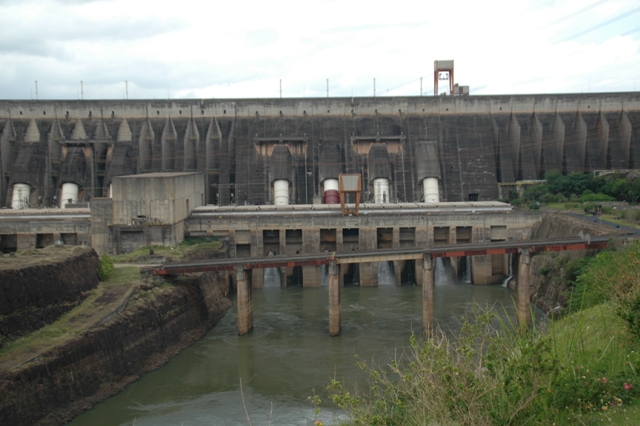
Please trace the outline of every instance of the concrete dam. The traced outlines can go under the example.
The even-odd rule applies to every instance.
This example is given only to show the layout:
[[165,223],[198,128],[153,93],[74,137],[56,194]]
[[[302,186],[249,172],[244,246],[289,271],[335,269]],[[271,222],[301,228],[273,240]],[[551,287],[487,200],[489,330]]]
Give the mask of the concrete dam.
[[[48,246],[56,242],[91,245],[98,253],[119,253],[150,245],[176,245],[186,236],[213,235],[228,241],[230,257],[303,254],[323,251],[362,250],[524,240],[529,238],[531,226],[540,220],[540,214],[513,211],[510,205],[496,202],[519,182],[540,180],[547,170],[560,170],[564,173],[640,168],[640,93],[372,98],[192,100],[0,101],[0,225],[0,247],[4,251]],[[454,271],[471,265],[471,281],[477,284],[497,282],[509,274],[508,256],[488,254],[453,263]],[[344,174],[358,175],[361,182],[360,215],[341,215],[339,177]],[[396,262],[392,269],[393,281],[401,285],[404,275],[414,275],[419,285],[423,267],[418,263]],[[377,263],[359,267],[359,279],[366,285],[378,285]],[[320,286],[320,267],[308,265],[301,270],[305,286]],[[294,273],[289,267],[281,273],[284,286]],[[262,275],[253,278],[253,287],[263,286]],[[346,194],[346,202],[355,205],[354,194]]]
[[[500,197],[499,184],[541,179],[546,171],[580,172],[607,169],[640,168],[640,93],[546,95],[447,97],[199,100],[1,101],[0,108],[0,203],[5,207],[56,207],[69,202],[83,204],[97,197],[107,197],[114,177],[151,172],[202,172],[206,178],[203,204],[219,205],[322,204],[325,190],[333,190],[338,173],[361,173],[363,181],[363,201],[385,202],[425,202],[426,192],[438,190],[440,202],[495,200]],[[376,187],[379,191],[379,200],[375,200]]]

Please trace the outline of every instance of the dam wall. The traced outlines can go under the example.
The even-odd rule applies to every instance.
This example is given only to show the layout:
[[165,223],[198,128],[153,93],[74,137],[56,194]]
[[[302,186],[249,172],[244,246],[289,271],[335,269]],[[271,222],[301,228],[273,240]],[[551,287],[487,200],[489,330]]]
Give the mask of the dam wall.
[[151,172],[201,172],[205,180],[205,205],[263,205],[275,203],[274,181],[287,181],[289,204],[321,204],[325,179],[336,179],[339,173],[361,173],[363,180],[363,202],[373,199],[373,181],[381,177],[389,181],[388,202],[419,202],[425,197],[422,181],[426,178],[436,179],[441,201],[490,201],[499,197],[499,183],[541,179],[546,171],[558,169],[565,173],[610,169],[640,168],[640,92],[620,93],[449,97],[154,100],[0,101],[0,204],[50,207],[61,203],[62,186],[69,183],[78,204],[96,197],[109,197],[112,180],[118,176]]

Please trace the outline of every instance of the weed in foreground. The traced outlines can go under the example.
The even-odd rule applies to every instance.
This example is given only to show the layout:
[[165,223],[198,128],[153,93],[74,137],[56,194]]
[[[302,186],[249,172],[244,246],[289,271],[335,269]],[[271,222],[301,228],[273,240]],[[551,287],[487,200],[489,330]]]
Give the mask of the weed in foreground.
[[607,305],[569,316],[544,333],[533,332],[523,336],[516,332],[513,324],[503,322],[496,328],[490,323],[495,313],[476,310],[469,318],[463,318],[461,331],[454,340],[439,331],[431,338],[420,341],[412,336],[410,354],[383,367],[371,366],[359,360],[356,364],[369,375],[369,384],[366,389],[350,388],[340,380],[333,380],[328,387],[332,401],[345,410],[355,425],[506,425],[581,424],[584,415],[625,408],[638,397],[636,365],[639,360],[624,323],[613,311],[613,306]]

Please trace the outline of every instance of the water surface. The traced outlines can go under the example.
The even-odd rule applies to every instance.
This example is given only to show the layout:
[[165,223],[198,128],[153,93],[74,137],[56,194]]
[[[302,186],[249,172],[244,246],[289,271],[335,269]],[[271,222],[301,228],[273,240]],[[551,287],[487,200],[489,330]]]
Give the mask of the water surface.
[[[201,340],[183,351],[162,368],[147,374],[120,393],[73,420],[71,426],[97,426],[130,425],[135,421],[135,426],[190,425],[248,425],[246,409],[253,425],[311,425],[315,423],[314,409],[307,399],[316,391],[324,400],[319,417],[326,425],[343,414],[329,403],[324,389],[333,377],[363,383],[363,374],[355,366],[354,353],[362,359],[385,363],[407,349],[411,333],[420,334],[422,317],[421,286],[389,286],[370,288],[353,286],[342,289],[342,334],[331,338],[328,331],[328,288],[304,289],[300,287],[268,288],[253,291],[254,317],[254,331],[246,336],[237,336],[235,307]],[[436,285],[434,293],[434,318],[444,330],[458,330],[460,316],[470,309],[474,301],[483,306],[503,306],[512,319],[515,311],[512,292],[501,286],[475,286],[467,284]]]

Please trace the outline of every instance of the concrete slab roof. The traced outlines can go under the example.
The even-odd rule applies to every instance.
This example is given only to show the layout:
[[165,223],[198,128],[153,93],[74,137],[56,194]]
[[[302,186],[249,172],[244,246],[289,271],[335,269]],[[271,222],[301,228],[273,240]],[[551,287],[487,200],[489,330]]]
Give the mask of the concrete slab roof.
[[127,175],[115,177],[114,179],[128,179],[133,178],[137,179],[146,178],[162,178],[175,177],[200,174],[197,172],[156,172],[152,173],[144,173],[136,175]]

